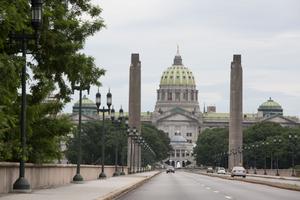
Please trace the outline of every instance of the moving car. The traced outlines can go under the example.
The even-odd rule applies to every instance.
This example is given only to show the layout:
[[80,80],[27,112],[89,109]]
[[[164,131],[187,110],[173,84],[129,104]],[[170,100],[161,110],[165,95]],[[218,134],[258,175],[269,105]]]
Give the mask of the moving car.
[[231,177],[238,176],[243,176],[241,177],[246,178],[246,171],[244,167],[240,166],[237,166],[233,167],[233,168],[231,172]]
[[212,167],[208,167],[206,172],[209,173],[213,173],[214,171]]
[[168,166],[166,170],[166,173],[175,173],[175,170],[173,166]]
[[221,167],[220,166],[217,170],[217,174],[226,174],[226,172],[225,168]]

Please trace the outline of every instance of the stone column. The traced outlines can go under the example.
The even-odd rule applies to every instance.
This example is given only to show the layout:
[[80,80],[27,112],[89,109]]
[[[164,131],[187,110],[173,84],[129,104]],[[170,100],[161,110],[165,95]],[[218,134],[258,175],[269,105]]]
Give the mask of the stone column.
[[241,59],[241,55],[234,55],[233,60],[231,64],[231,68],[230,91],[230,110],[229,133],[229,147],[228,152],[229,150],[228,167],[230,171],[233,166],[241,165],[242,167],[243,163],[242,155],[235,157],[236,152],[238,152],[239,148],[242,148],[243,141],[242,122],[243,117],[242,104],[243,100],[242,87],[242,72]]
[[[131,61],[129,79],[129,120],[128,118],[129,127],[131,128],[135,127],[137,130],[139,136],[141,133],[141,80],[141,63],[139,59],[139,54],[131,54]],[[141,154],[140,150],[141,150],[138,146],[138,145],[133,143],[133,148],[134,154],[132,151],[131,153],[131,148],[128,148],[128,166],[130,166],[130,155],[134,155],[133,158],[133,171],[136,172],[139,167],[139,166],[136,165],[141,162],[139,162]],[[130,147],[131,140],[129,137],[128,142],[128,147]]]

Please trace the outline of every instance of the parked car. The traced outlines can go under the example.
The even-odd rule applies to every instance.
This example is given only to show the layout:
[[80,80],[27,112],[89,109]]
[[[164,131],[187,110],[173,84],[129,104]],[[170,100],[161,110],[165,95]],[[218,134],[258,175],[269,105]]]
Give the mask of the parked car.
[[212,167],[207,167],[207,171],[205,172],[209,173],[213,173],[214,171]]
[[220,166],[217,170],[217,174],[226,174],[226,172],[225,168],[221,167]]
[[173,166],[168,166],[166,169],[166,173],[175,173],[175,170]]
[[238,176],[243,176],[241,177],[246,178],[246,171],[244,167],[240,166],[237,166],[233,167],[233,168],[231,172],[231,177]]

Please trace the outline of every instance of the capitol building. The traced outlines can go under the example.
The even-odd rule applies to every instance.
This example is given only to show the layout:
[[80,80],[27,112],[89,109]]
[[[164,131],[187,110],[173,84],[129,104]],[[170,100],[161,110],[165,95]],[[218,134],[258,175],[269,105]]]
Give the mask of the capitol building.
[[[207,106],[201,111],[199,106],[198,93],[195,77],[190,69],[184,66],[181,55],[180,56],[178,48],[172,65],[162,72],[159,85],[157,91],[157,98],[154,110],[153,112],[141,112],[141,120],[146,123],[151,123],[159,129],[164,131],[169,137],[172,148],[173,149],[169,156],[164,162],[175,167],[179,167],[192,166],[196,164],[193,154],[193,148],[195,147],[198,136],[207,128],[224,128],[229,126],[229,113],[218,113],[215,106]],[[283,126],[296,127],[300,127],[300,120],[296,117],[285,116],[283,110],[282,106],[271,98],[270,98],[258,106],[257,113],[243,113],[243,127],[248,127],[256,123],[265,121],[278,123]],[[84,95],[82,103],[82,122],[100,119],[96,111],[96,104]],[[79,103],[78,102],[73,105],[73,112],[70,117],[74,123],[77,123]]]

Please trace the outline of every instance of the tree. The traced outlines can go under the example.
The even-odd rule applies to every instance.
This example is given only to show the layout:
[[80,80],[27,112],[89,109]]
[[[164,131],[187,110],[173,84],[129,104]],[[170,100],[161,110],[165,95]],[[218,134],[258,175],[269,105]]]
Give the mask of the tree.
[[[57,146],[57,140],[63,139],[70,131],[69,123],[66,119],[58,117],[54,119],[51,115],[60,111],[65,103],[69,102],[72,91],[71,84],[81,84],[85,86],[94,85],[100,85],[99,78],[106,72],[95,65],[94,58],[81,53],[87,38],[103,28],[104,24],[100,15],[102,10],[97,6],[92,5],[91,0],[72,0],[68,1],[54,0],[44,0],[43,9],[43,23],[40,33],[39,46],[35,45],[35,41],[28,41],[28,53],[32,54],[32,59],[27,61],[32,73],[27,74],[27,80],[30,80],[30,91],[27,96],[28,101],[27,124],[28,143],[27,156],[31,161],[36,162],[44,161],[49,162],[57,150],[53,151],[46,150],[50,145]],[[0,0],[0,68],[1,72],[0,77],[0,122],[0,160],[5,160],[16,161],[19,150],[19,116],[20,94],[17,92],[20,87],[20,71],[25,61],[19,57],[20,43],[9,40],[9,33],[20,33],[33,34],[34,32],[30,24],[31,14],[29,0],[16,0],[12,1]],[[35,139],[39,137],[42,123],[47,128],[49,135],[48,147],[41,153],[41,149],[47,146],[44,141]],[[51,104],[43,104],[46,98],[51,92],[56,92],[57,103]],[[54,122],[60,124],[59,128],[53,125]],[[40,156],[31,154],[38,151]],[[50,148],[54,150],[54,146]]]
[[150,124],[146,123],[142,123],[142,135],[145,140],[155,153],[157,155],[154,157],[148,152],[144,152],[145,157],[143,158],[145,163],[153,163],[167,158],[168,157],[168,153],[171,151],[170,140],[167,134],[163,131],[159,130],[154,126]]
[[[292,166],[292,158],[294,155],[295,164],[300,163],[299,153],[300,147],[300,128],[282,127],[279,123],[265,122],[255,123],[254,125],[243,130],[243,152],[244,164],[246,167],[250,167],[264,168],[265,158],[267,162],[267,168],[275,167],[275,161],[278,156],[279,162],[279,168],[287,168]],[[197,164],[210,165],[215,165],[217,160],[221,160],[226,167],[226,159],[227,155],[224,155],[224,152],[228,152],[228,135],[229,133],[227,128],[215,128],[213,129],[206,129],[203,133],[199,135],[197,142],[197,146],[194,148]],[[289,138],[289,135],[298,136],[293,138]]]
[[[101,137],[102,131],[102,121],[92,121],[86,123],[82,125],[81,141],[82,145],[82,164],[100,164],[101,158],[101,151],[100,151],[102,143]],[[121,164],[122,162],[121,157],[126,157],[127,153],[127,138],[125,124],[117,124],[108,120],[106,120],[104,125],[105,129],[105,164],[114,164],[115,158],[115,150],[118,145],[118,163]],[[142,135],[145,140],[148,144],[154,151],[157,157],[153,157],[149,151],[142,150],[142,156],[143,164],[151,164],[155,162],[160,161],[164,159],[168,156],[168,152],[171,150],[169,138],[164,132],[159,130],[152,125],[144,123],[142,125]],[[76,136],[76,130],[74,133],[74,137],[69,138],[67,145],[66,158],[72,163],[77,163],[77,148],[78,140]]]
[[[227,152],[228,146],[228,137],[229,133],[228,128],[214,128],[212,129],[207,129],[201,134],[199,136],[197,140],[196,146],[194,149],[194,154],[196,155],[196,159],[197,165],[201,165],[199,164],[210,166],[215,166],[221,157],[221,153],[226,152]],[[219,155],[220,157],[217,156]],[[224,163],[224,158],[223,161]]]

